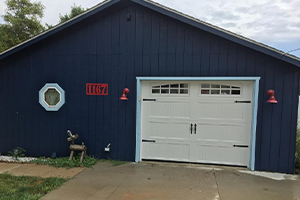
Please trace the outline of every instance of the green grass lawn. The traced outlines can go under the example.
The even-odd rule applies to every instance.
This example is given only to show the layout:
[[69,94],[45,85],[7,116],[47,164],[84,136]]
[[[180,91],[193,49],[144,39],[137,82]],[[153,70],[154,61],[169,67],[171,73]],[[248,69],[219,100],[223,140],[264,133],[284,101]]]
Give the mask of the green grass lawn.
[[48,178],[35,177],[27,176],[14,176],[7,173],[3,173],[5,174],[0,174],[0,200],[34,200],[38,199],[46,194],[52,190],[53,190],[61,186],[67,179],[54,177]]
[[70,169],[70,168],[83,166],[84,167],[91,167],[97,163],[98,162],[108,162],[112,164],[112,166],[116,166],[121,165],[127,163],[126,161],[115,160],[107,159],[98,159],[94,157],[90,156],[87,156],[87,157],[83,159],[82,163],[80,163],[80,154],[75,156],[74,156],[72,160],[70,162],[69,157],[61,157],[53,159],[48,159],[44,157],[41,157],[35,160],[31,161],[31,163],[47,165],[52,166],[59,168],[60,167],[64,167]]
[[35,160],[31,161],[31,163],[47,165],[57,167],[57,168],[64,167],[70,169],[70,168],[83,166],[84,167],[90,167],[96,164],[96,163],[100,160],[93,157],[87,156],[87,157],[83,159],[82,163],[80,163],[80,155],[76,155],[78,156],[74,156],[72,160],[70,162],[69,157],[60,157],[53,159],[50,158],[48,159],[44,157],[41,157]]

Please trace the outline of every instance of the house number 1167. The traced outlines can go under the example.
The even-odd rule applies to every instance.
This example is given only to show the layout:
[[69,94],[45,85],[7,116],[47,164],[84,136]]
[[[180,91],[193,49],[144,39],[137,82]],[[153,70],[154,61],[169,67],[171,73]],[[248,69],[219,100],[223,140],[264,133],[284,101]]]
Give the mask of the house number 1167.
[[104,84],[92,83],[87,83],[86,86],[86,94],[89,95],[108,95],[108,84]]

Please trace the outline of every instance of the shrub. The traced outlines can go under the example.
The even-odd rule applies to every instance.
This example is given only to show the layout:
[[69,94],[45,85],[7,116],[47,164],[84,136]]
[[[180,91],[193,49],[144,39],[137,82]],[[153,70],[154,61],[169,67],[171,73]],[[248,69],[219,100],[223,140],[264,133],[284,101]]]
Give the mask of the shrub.
[[11,151],[8,151],[8,155],[11,156],[17,160],[19,156],[20,157],[25,157],[25,152],[26,152],[23,148],[19,147],[16,148]]

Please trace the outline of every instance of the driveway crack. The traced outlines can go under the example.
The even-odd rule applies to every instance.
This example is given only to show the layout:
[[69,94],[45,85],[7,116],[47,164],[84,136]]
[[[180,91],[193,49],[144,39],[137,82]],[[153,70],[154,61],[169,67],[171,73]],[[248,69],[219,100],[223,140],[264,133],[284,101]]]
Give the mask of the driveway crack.
[[213,171],[213,175],[214,173],[215,182],[217,187],[218,197],[219,195],[219,200],[221,200],[221,197],[218,184],[215,172],[214,168]]

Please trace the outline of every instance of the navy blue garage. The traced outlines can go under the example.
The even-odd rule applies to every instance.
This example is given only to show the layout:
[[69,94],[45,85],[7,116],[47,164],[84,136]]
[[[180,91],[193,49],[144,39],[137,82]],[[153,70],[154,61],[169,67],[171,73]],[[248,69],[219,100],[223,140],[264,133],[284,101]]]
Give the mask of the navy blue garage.
[[[53,151],[59,156],[69,156],[69,145],[66,140],[68,129],[80,135],[79,142],[83,141],[88,147],[88,154],[103,158],[110,158],[130,161],[151,160],[163,160],[204,163],[245,166],[253,170],[293,173],[295,164],[295,152],[299,82],[300,59],[285,53],[172,10],[147,0],[108,0],[96,6],[79,16],[44,33],[0,54],[0,152],[5,153],[16,147],[23,147],[30,156],[50,156]],[[267,103],[269,97],[266,92],[273,88],[278,103]],[[129,88],[128,101],[119,100],[124,88]],[[110,144],[110,152],[105,152],[103,148]]]

